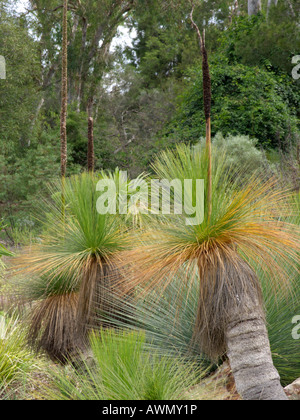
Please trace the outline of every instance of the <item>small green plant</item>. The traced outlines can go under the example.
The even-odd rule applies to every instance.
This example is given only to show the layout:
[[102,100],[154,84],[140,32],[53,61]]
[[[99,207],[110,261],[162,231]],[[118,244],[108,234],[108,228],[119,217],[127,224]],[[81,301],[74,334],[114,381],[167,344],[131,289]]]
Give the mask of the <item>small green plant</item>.
[[[245,135],[234,135],[228,134],[224,137],[219,131],[212,141],[214,147],[218,149],[220,153],[226,151],[226,170],[230,171],[232,178],[238,171],[240,174],[241,164],[243,168],[243,177],[250,178],[256,172],[260,171],[261,174],[263,170],[265,175],[272,176],[272,166],[268,161],[265,151],[258,147],[258,140]],[[203,144],[205,140],[204,138],[200,140]]]
[[[3,256],[12,256],[12,253],[5,248],[4,245],[3,246],[0,242],[0,259]],[[3,227],[3,225],[1,221],[0,222],[0,232],[2,231]],[[1,261],[0,263],[1,265]]]
[[[3,244],[0,243],[0,281],[1,282],[3,275],[4,271],[5,273],[6,266],[2,260],[1,256],[2,257],[9,257],[13,255],[12,253],[5,248]],[[3,228],[3,225],[1,221],[0,222],[0,233]],[[2,286],[1,283],[0,283],[0,287]]]
[[117,332],[114,329],[92,333],[90,339],[94,363],[90,365],[84,362],[84,368],[76,372],[67,368],[63,371],[55,370],[54,375],[54,383],[52,387],[45,390],[46,398],[58,400],[169,400],[183,398],[185,391],[202,379],[199,370],[193,363],[185,364],[179,359],[163,357],[159,356],[155,353],[147,351],[145,345],[145,333],[125,331]]
[[12,253],[7,250],[1,243],[0,246],[0,257],[3,256],[12,256]]
[[36,356],[29,348],[26,343],[26,328],[22,325],[18,319],[13,317],[11,318],[1,315],[0,318],[0,391],[4,391],[6,387],[14,383],[22,380],[25,374],[28,374],[37,368],[37,360]]
[[[293,327],[292,320],[295,315],[300,313],[300,276],[296,278],[293,292],[288,298],[282,293],[278,292],[276,296],[271,291],[267,280],[262,273],[261,278],[264,292],[268,331],[274,364],[280,375],[283,386],[287,386],[296,380],[300,375],[300,346],[299,340],[295,340],[292,336],[292,329]],[[291,271],[291,277],[295,276]]]

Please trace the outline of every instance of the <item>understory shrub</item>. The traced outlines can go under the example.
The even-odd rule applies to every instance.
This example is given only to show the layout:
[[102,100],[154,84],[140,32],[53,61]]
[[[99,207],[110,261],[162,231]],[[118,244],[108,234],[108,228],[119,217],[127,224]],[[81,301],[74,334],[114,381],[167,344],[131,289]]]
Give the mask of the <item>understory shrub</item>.
[[199,381],[201,377],[199,369],[193,363],[187,364],[178,359],[163,357],[154,352],[147,351],[145,344],[145,336],[143,332],[127,331],[102,330],[91,334],[90,340],[93,357],[93,363],[82,362],[80,370],[74,370],[69,367],[64,371],[60,370],[52,371],[53,387],[44,390],[46,399],[65,400],[165,400],[180,399],[184,397],[184,392]]

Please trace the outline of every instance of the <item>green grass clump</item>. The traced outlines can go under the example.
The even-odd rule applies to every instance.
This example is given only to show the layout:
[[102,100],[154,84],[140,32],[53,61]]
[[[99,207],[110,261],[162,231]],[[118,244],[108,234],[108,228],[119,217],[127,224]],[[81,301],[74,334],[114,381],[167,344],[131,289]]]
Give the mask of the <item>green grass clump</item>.
[[26,343],[26,330],[21,322],[15,318],[9,318],[2,315],[0,317],[0,392],[4,392],[7,387],[13,385],[19,381],[23,381],[24,377],[37,368],[37,360],[36,356],[29,348]]
[[300,277],[295,280],[295,291],[289,296],[277,294],[276,298],[270,291],[266,284],[263,284],[265,300],[266,311],[268,332],[270,341],[273,360],[275,366],[280,374],[282,385],[286,386],[290,384],[300,377],[300,344],[299,340],[295,340],[292,335],[294,324],[291,322],[295,315],[300,315]]
[[47,399],[58,400],[174,400],[182,398],[187,389],[199,382],[201,375],[199,370],[194,363],[185,364],[181,359],[162,357],[155,353],[147,351],[145,344],[145,336],[144,332],[126,331],[118,332],[112,329],[92,333],[90,339],[93,356],[93,364],[83,362],[80,369],[76,371],[68,367],[63,370],[58,370],[53,373],[53,386],[45,391]]

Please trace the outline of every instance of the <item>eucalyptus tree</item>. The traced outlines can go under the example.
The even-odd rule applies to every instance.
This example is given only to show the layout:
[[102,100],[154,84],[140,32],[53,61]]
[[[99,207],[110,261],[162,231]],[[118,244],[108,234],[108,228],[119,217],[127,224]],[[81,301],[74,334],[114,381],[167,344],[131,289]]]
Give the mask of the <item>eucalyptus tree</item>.
[[262,5],[261,0],[248,0],[248,14],[249,16],[256,15],[262,10]]
[[[111,43],[116,34],[119,27],[127,18],[135,3],[135,0],[100,1],[90,0],[69,0],[68,5],[68,19],[69,37],[68,41],[69,61],[69,68],[68,73],[70,81],[68,94],[70,102],[75,102],[78,111],[85,110],[92,116],[97,87],[105,71],[109,65]],[[57,0],[31,0],[27,14],[32,16],[31,23],[33,30],[40,40],[41,61],[43,65],[43,74],[41,88],[44,93],[57,83],[57,72],[60,67],[62,51],[61,46],[62,31],[61,16],[62,3]]]

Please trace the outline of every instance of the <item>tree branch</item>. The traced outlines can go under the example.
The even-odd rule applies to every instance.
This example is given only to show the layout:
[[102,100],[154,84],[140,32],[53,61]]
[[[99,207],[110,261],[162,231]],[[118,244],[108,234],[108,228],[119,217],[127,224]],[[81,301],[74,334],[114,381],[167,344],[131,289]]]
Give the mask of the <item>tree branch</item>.
[[131,139],[128,140],[125,144],[114,151],[113,154],[115,155],[121,151],[125,148],[129,146],[135,139],[135,135],[133,135]]
[[192,9],[190,14],[190,18],[192,25],[196,31],[198,36],[200,47],[201,51],[202,51],[204,43],[202,38],[201,33],[198,26],[195,22],[193,18],[194,11],[195,7],[194,2],[190,0],[191,6],[192,4]]

